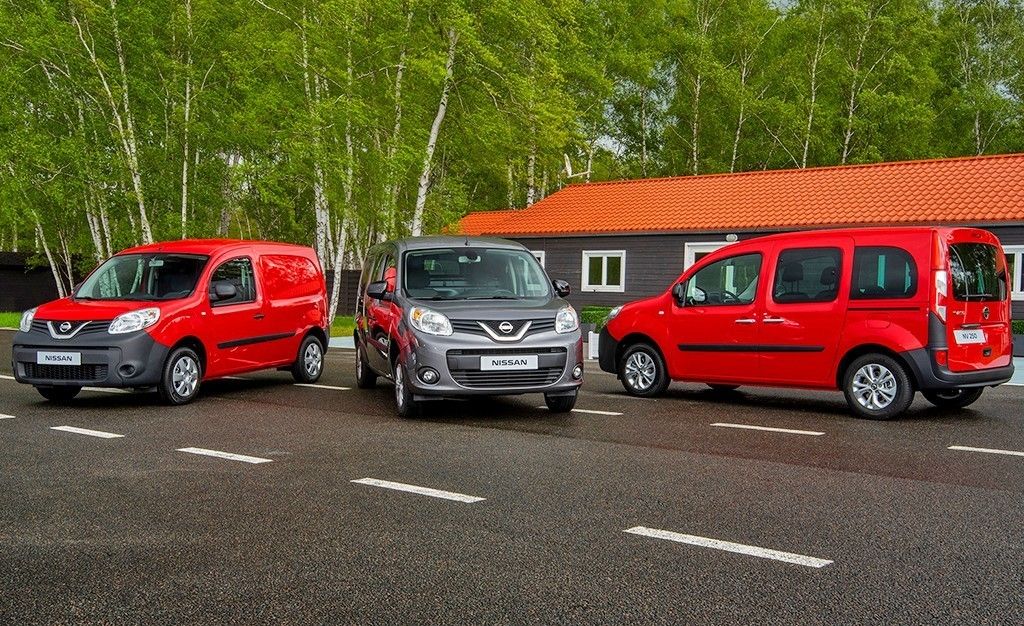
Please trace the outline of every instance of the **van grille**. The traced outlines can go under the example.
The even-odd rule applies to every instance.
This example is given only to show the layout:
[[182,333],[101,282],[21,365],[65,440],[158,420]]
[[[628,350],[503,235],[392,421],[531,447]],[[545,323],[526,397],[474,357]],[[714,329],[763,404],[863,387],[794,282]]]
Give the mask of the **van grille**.
[[70,365],[43,365],[32,363],[24,363],[25,374],[28,379],[91,382],[106,380],[108,371],[108,366],[104,364]]
[[67,333],[61,333],[59,329],[62,321],[58,321],[34,320],[31,327],[32,331],[50,335],[48,324],[52,324],[56,332],[57,337],[60,338],[74,334],[75,338],[103,333],[105,334],[109,327],[111,321],[90,321],[86,322],[78,321],[71,321],[72,327]]
[[545,368],[536,370],[522,371],[496,371],[460,370],[452,372],[453,379],[460,385],[471,388],[527,388],[550,385],[556,382],[561,374],[563,368]]
[[[454,332],[489,337],[488,333],[481,327],[480,323],[487,324],[497,336],[505,336],[496,326],[506,320],[471,320],[451,319]],[[527,337],[538,334],[553,331],[555,327],[555,318],[544,318],[542,319],[530,319],[508,320],[513,326],[514,330],[510,335],[516,334],[525,322],[531,322],[531,326],[523,337]]]

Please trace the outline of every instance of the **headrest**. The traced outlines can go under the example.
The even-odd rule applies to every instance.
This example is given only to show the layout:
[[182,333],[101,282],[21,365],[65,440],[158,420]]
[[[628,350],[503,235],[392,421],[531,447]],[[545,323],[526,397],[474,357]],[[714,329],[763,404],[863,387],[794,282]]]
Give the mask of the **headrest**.
[[406,279],[406,283],[409,288],[416,289],[423,289],[429,285],[429,275],[426,269],[413,267],[409,269]]
[[823,269],[820,276],[820,281],[821,285],[830,287],[835,285],[837,281],[837,268],[833,267],[828,267]]
[[782,278],[782,282],[798,282],[803,280],[804,274],[803,266],[801,263],[794,262],[783,265]]

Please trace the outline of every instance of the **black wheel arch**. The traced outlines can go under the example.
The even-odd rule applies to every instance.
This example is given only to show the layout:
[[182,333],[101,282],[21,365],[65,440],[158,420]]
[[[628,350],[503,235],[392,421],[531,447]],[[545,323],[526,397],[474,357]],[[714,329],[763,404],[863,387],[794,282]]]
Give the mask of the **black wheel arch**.
[[862,344],[848,350],[843,356],[839,363],[835,373],[835,383],[837,389],[843,389],[843,380],[846,370],[853,361],[868,354],[882,354],[893,359],[902,366],[915,391],[920,388],[920,382],[917,378],[916,370],[903,354],[880,344]]

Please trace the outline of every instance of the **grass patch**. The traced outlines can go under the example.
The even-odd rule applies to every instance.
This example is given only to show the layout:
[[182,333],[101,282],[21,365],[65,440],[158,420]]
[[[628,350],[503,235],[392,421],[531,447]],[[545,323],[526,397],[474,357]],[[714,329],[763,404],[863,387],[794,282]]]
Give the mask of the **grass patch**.
[[13,312],[0,312],[0,328],[18,328],[22,314]]
[[330,337],[352,337],[355,327],[354,316],[336,316],[331,327]]

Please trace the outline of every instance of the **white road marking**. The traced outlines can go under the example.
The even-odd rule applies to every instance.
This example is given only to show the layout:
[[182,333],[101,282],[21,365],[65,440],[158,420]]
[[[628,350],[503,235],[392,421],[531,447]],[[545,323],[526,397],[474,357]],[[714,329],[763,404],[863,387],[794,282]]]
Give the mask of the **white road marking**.
[[214,450],[191,447],[178,449],[176,451],[187,453],[244,462],[254,464],[269,463],[273,460],[257,457],[237,454]]
[[50,428],[53,430],[60,431],[84,435],[108,439],[125,437],[124,435],[113,433],[69,426],[59,426]]
[[641,526],[637,526],[623,531],[628,533],[703,547],[711,548],[729,552],[785,562],[815,568],[821,568],[833,563],[832,560],[823,559],[749,545],[649,528]]
[[[599,410],[581,409],[575,408],[571,412],[579,413],[592,414],[610,416],[621,416],[624,414],[620,412],[607,411]],[[537,409],[542,409],[546,408],[546,406],[538,406]]]
[[726,423],[712,423],[711,426],[764,431],[815,436],[820,436],[825,434],[824,432],[792,429],[760,426],[744,424]]
[[350,482],[422,495],[467,503],[473,503],[485,500],[485,498],[412,485],[370,478],[363,478],[350,481]]
[[616,399],[636,400],[645,401],[652,401],[656,402],[658,398],[648,398],[629,395],[625,393],[617,394],[585,391],[584,389],[583,394],[606,397]]
[[335,386],[318,384],[314,384],[294,383],[294,386],[311,388],[331,390],[342,391],[346,391],[352,389],[349,387]]
[[6,380],[10,380],[12,381],[16,380],[13,376],[5,375],[0,375],[0,379]]
[[15,419],[15,416],[13,415],[4,414],[0,414],[0,419]]
[[954,445],[947,448],[953,450],[975,452],[1006,455],[1015,456],[1024,456],[1024,452],[1020,451],[984,448]]

